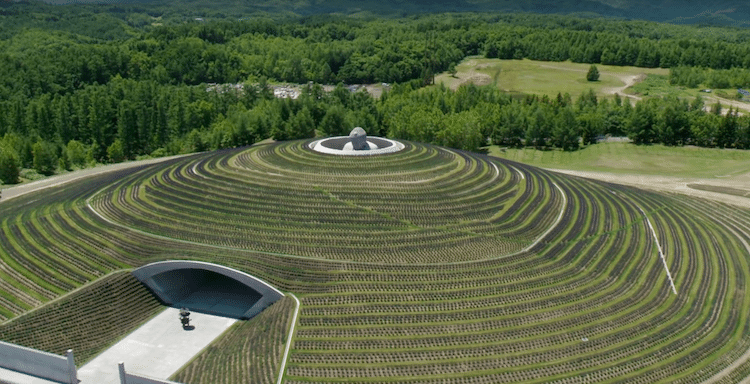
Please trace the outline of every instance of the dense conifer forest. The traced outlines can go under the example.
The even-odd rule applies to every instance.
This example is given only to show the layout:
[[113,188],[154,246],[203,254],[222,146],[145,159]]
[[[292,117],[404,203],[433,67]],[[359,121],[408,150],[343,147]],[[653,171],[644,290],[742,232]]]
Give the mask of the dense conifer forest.
[[[161,7],[143,4],[53,6],[41,3],[2,3],[0,9],[0,180],[5,183],[18,182],[21,169],[31,168],[44,175],[99,163],[247,145],[268,138],[281,140],[348,133],[352,126],[364,126],[370,133],[472,150],[491,144],[575,150],[602,135],[628,136],[639,144],[692,145],[750,149],[750,119],[718,105],[706,106],[701,99],[649,98],[632,105],[620,98],[600,99],[592,92],[574,100],[562,89],[556,98],[502,93],[497,86],[464,86],[455,92],[432,84],[435,75],[447,70],[469,55],[506,59],[521,59],[671,68],[671,84],[747,87],[750,80],[750,29],[681,25],[577,15],[547,15],[524,13],[473,13],[411,14],[383,17],[364,15],[307,15],[255,12],[241,19],[215,12],[205,19],[165,13]],[[274,98],[272,83],[302,84],[300,98]],[[389,83],[384,95],[377,99],[364,92],[352,92],[347,84]],[[337,85],[326,92],[321,84]]]

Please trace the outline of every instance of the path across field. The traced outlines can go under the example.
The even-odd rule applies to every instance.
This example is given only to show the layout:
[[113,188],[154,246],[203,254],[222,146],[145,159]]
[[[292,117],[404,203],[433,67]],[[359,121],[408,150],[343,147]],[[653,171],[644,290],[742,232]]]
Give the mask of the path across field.
[[105,173],[139,166],[155,164],[182,156],[174,156],[144,160],[105,165],[81,170],[51,177],[2,189],[2,196],[1,201],[5,201],[32,192],[49,188],[57,187],[70,182],[92,176]]

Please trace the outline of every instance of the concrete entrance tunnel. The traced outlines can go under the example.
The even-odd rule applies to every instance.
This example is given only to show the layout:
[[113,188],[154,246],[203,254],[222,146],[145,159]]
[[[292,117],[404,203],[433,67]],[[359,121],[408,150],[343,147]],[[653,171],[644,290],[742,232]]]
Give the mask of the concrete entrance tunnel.
[[193,311],[240,319],[249,319],[256,315],[276,301],[284,296],[281,292],[264,282],[246,273],[230,268],[215,264],[193,261],[166,261],[149,264],[131,272],[139,281],[145,285],[166,305],[174,307],[186,307]]

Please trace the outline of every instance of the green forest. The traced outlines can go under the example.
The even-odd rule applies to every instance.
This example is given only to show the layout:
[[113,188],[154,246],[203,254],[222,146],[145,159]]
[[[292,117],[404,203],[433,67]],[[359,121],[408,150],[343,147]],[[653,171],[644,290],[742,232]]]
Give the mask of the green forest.
[[[603,135],[628,136],[638,144],[656,143],[750,149],[750,119],[719,105],[705,106],[701,99],[649,98],[634,104],[618,97],[599,100],[592,92],[572,101],[563,88],[556,98],[503,93],[497,86],[465,86],[455,91],[432,85],[435,75],[446,71],[467,56],[478,55],[489,58],[520,59],[670,68],[672,84],[750,87],[750,29],[673,24],[572,15],[547,15],[523,13],[447,13],[377,17],[373,16],[257,14],[243,19],[181,20],[163,19],[159,10],[144,4],[67,6],[5,2],[0,5],[0,180],[7,184],[19,182],[26,168],[42,175],[103,163],[248,145],[269,138],[281,140],[345,134],[355,126],[362,126],[370,133],[476,151],[489,144],[575,150]],[[298,99],[275,98],[271,86],[282,83],[303,84]],[[378,99],[363,91],[351,92],[347,84],[388,83],[390,88]],[[337,85],[328,92],[321,84]]]

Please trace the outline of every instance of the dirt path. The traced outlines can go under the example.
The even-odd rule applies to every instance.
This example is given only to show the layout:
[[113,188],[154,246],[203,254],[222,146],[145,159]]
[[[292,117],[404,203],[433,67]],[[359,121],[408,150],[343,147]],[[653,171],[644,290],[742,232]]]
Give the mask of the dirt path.
[[91,176],[124,169],[145,165],[154,164],[187,155],[173,156],[153,159],[105,165],[84,169],[31,182],[13,186],[2,189],[2,195],[0,203],[28,193],[62,185],[80,179]]
[[745,190],[750,189],[750,173],[738,175],[719,175],[715,178],[691,178],[675,176],[661,176],[626,174],[619,174],[604,172],[593,172],[553,169],[548,169],[556,172],[614,183],[634,186],[639,188],[664,192],[674,192],[740,206],[746,208],[750,208],[750,198],[736,195],[692,188],[688,185],[700,185],[739,190]]
[[[604,71],[600,71],[600,75],[612,76],[617,78],[624,84],[619,87],[610,87],[602,88],[601,92],[605,94],[612,95],[617,94],[637,101],[642,99],[641,97],[624,93],[626,89],[644,80],[646,77],[645,73],[634,75],[628,75],[620,74]],[[540,67],[558,70],[568,71],[582,73],[587,73],[589,70],[568,68],[551,65],[540,65]]]
[[625,91],[628,88],[642,81],[646,78],[646,74],[630,75],[616,75],[610,73],[610,75],[616,76],[625,84],[620,87],[615,87],[603,88],[602,92],[606,94],[613,95],[618,94],[625,97],[638,101],[642,100],[642,97],[634,95],[626,94]]
[[[728,111],[727,107],[730,106],[736,109],[740,109],[746,112],[750,112],[750,104],[745,103],[733,100],[726,99],[714,96],[704,96],[704,100],[711,101],[711,104],[717,101],[721,103],[722,107],[722,114],[726,114]],[[705,109],[710,110],[711,105],[708,102]]]

